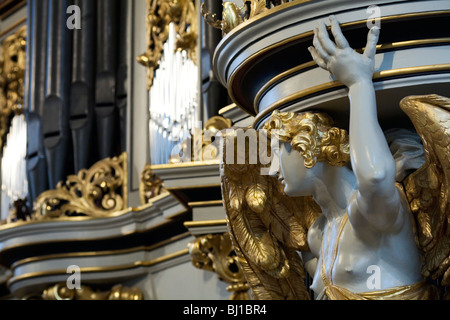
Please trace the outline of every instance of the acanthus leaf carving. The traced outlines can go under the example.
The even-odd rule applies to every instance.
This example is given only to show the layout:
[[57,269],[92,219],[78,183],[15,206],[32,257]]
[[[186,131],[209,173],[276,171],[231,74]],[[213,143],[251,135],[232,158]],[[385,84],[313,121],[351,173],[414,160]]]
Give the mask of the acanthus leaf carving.
[[95,218],[106,217],[126,208],[127,202],[127,189],[126,152],[117,157],[109,158],[100,161],[95,164],[89,169],[83,169],[76,175],[69,176],[66,181],[61,181],[55,190],[49,190],[44,192],[36,199],[34,220],[42,220],[52,218],[80,216],[87,216]]
[[249,287],[245,278],[242,268],[231,241],[230,235],[227,233],[222,234],[211,234],[199,237],[188,245],[193,265],[197,268],[216,273],[219,279],[230,285],[226,289],[233,294],[229,300],[249,300],[248,291]]
[[155,71],[159,66],[159,62],[162,56],[164,45],[169,36],[169,24],[173,22],[178,35],[176,46],[176,50],[186,50],[189,58],[196,64],[197,58],[197,35],[198,37],[197,16],[195,2],[191,0],[147,0],[147,16],[146,37],[148,42],[147,51],[136,58],[139,63],[147,68],[147,90],[152,86]]

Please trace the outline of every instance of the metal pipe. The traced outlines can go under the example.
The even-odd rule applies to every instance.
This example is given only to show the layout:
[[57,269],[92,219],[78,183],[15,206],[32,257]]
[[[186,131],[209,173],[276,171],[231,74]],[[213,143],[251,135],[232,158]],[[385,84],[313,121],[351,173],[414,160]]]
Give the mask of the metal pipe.
[[119,135],[116,101],[117,54],[118,48],[118,11],[120,2],[113,0],[97,0],[97,50],[97,60],[96,89],[95,94],[96,104],[95,108],[99,151],[99,158],[106,158],[118,153],[117,147],[119,139]]
[[82,25],[80,30],[73,30],[73,57],[72,80],[70,94],[70,127],[72,131],[73,150],[74,158],[74,171],[78,173],[81,169],[88,168],[94,163],[96,158],[94,152],[96,148],[95,139],[92,138],[94,119],[95,96],[94,92],[95,88],[96,38],[95,34],[96,26],[96,5],[95,1],[89,0],[75,0],[74,4],[80,7]]
[[27,45],[27,66],[25,71],[26,87],[24,94],[24,112],[27,124],[27,152],[26,161],[28,185],[28,205],[31,207],[34,200],[43,192],[48,189],[47,169],[43,141],[42,125],[45,91],[45,78],[46,58],[45,51],[41,49],[46,47],[47,39],[48,0],[29,0],[28,6]]
[[66,27],[66,13],[67,7],[71,5],[71,1],[65,0],[49,0],[49,7],[47,55],[46,84],[43,118],[43,124],[44,144],[46,155],[48,171],[49,187],[54,189],[59,181],[64,180],[68,174],[73,173],[73,161],[69,122],[69,98],[72,63],[72,31]]

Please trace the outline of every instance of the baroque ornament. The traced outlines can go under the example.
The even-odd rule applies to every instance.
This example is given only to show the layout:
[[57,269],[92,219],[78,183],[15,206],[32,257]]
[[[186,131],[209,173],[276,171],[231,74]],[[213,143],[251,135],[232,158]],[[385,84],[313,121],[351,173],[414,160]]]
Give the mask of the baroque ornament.
[[448,224],[450,216],[450,187],[449,183],[450,165],[450,98],[435,95],[428,95],[424,96],[411,96],[402,100],[400,106],[405,113],[409,116],[422,140],[425,148],[425,164],[405,179],[406,194],[412,210],[415,216],[418,230],[418,240],[424,260],[422,267],[422,273],[424,277],[430,277],[434,279],[441,279],[441,286],[450,286],[450,228]]
[[22,110],[24,91],[25,59],[26,54],[25,50],[26,44],[26,26],[20,28],[17,32],[7,37],[1,45],[0,64],[0,150],[2,150],[9,128],[12,117],[16,114],[20,114]]
[[180,142],[178,148],[174,148],[175,153],[172,153],[169,162],[172,164],[183,162],[204,161],[210,161],[219,159],[218,141],[216,139],[216,135],[221,131],[232,127],[232,120],[219,116],[214,116],[206,122],[203,130],[193,128],[191,136]]
[[142,173],[141,174],[141,179],[139,193],[140,191],[140,200],[142,205],[147,204],[149,200],[157,196],[162,193],[163,189],[163,180],[158,177],[153,171],[150,164],[146,164]]
[[206,22],[211,26],[218,29],[221,29],[224,36],[236,27],[245,21],[255,17],[256,16],[269,10],[274,7],[282,4],[291,2],[300,3],[309,1],[311,0],[246,0],[241,8],[234,3],[226,0],[223,4],[222,19],[218,19],[217,14],[209,12],[204,3],[201,6],[201,13]]
[[138,62],[147,68],[147,87],[149,90],[152,85],[154,76],[154,72],[159,66],[159,62],[162,56],[164,45],[169,35],[169,24],[173,22],[178,36],[176,44],[177,50],[186,50],[190,59],[195,63],[197,60],[197,51],[198,21],[195,4],[194,0],[147,0],[147,23],[146,36],[148,43],[146,52],[136,58]]
[[[418,300],[448,298],[442,288],[450,285],[449,191],[450,153],[450,99],[436,95],[405,97],[399,105],[417,130],[406,135],[414,140],[416,136],[420,142],[410,145],[409,155],[416,157],[411,163],[399,160],[394,141],[397,133],[403,137],[407,134],[400,130],[383,133],[377,120],[375,92],[372,81],[379,30],[375,27],[369,31],[367,46],[362,54],[351,49],[340,28],[336,18],[330,17],[331,29],[335,41],[330,40],[325,23],[320,23],[314,34],[313,46],[309,48],[314,61],[349,88],[350,106],[350,132],[334,127],[332,119],[327,114],[312,112],[294,113],[274,112],[262,129],[269,137],[259,134],[257,144],[267,146],[271,151],[273,161],[269,175],[260,173],[271,165],[252,161],[254,151],[250,147],[254,141],[245,146],[245,160],[239,157],[239,130],[227,131],[221,166],[222,192],[231,236],[244,273],[255,297],[259,299],[310,299],[355,300]],[[307,271],[313,279],[310,288],[315,293],[310,296],[303,281]],[[378,270],[380,280],[370,284],[368,270]],[[429,280],[438,280],[439,287]]]
[[[202,145],[200,149],[200,147],[193,146],[193,159],[200,159],[204,161],[217,160],[219,156],[219,153],[217,141],[215,141],[216,134],[222,130],[226,129],[231,128],[232,124],[231,120],[224,118],[220,116],[214,116],[207,121],[204,128],[201,141]],[[201,149],[201,155],[194,153],[199,151]],[[194,139],[194,143],[198,143],[196,139]]]
[[66,181],[60,182],[55,190],[44,191],[37,199],[35,205],[35,212],[33,219],[38,220],[58,218],[62,217],[87,216],[94,218],[100,218],[108,216],[126,208],[127,204],[127,155],[124,153],[118,157],[108,158],[95,163],[90,169],[83,169],[76,175],[72,175],[68,176]]
[[188,245],[189,251],[192,259],[192,263],[196,268],[208,271],[215,272],[220,279],[228,284],[227,290],[233,293],[229,300],[249,300],[248,290],[249,288],[243,272],[240,266],[239,259],[232,245],[231,239],[229,233],[211,235],[213,234],[199,237]]
[[[222,194],[231,236],[240,263],[255,298],[263,300],[294,299],[302,300],[310,298],[304,283],[305,271],[300,257],[296,251],[308,251],[307,235],[308,229],[320,214],[320,209],[311,197],[288,197],[284,194],[282,185],[278,180],[266,175],[261,175],[261,169],[268,169],[270,164],[252,163],[250,152],[246,149],[245,158],[231,163],[227,159],[227,151],[232,143],[232,150],[239,148],[238,141],[238,131],[227,130],[221,164]],[[270,149],[267,138],[254,135],[257,140],[249,142]]]

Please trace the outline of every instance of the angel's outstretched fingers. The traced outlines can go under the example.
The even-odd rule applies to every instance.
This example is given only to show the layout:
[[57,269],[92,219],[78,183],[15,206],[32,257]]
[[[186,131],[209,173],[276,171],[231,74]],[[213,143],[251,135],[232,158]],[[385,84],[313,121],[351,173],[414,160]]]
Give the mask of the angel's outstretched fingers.
[[329,62],[330,57],[328,53],[324,50],[318,38],[318,34],[319,32],[317,28],[314,31],[314,33],[313,44],[316,51],[316,52],[321,59],[327,63],[328,60]]
[[320,67],[328,71],[326,62],[320,57],[315,48],[311,46],[311,47],[308,48],[309,52],[310,52],[313,59],[317,64]]
[[379,38],[380,30],[378,27],[374,26],[375,27],[372,27],[368,34],[367,44],[365,49],[364,51],[364,55],[369,58],[373,58],[375,56],[377,43]]
[[338,47],[342,49],[349,47],[349,43],[348,42],[343,34],[336,17],[333,15],[329,17],[331,25],[331,30],[337,46]]
[[318,33],[318,40],[319,40],[322,47],[330,56],[334,55],[336,51],[336,45],[330,40],[325,23],[323,21],[319,22]]

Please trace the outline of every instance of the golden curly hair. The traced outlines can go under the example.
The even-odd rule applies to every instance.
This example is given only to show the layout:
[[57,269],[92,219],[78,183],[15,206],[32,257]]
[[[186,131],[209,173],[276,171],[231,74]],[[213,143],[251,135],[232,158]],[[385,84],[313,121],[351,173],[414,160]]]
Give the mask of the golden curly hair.
[[299,113],[274,111],[270,118],[265,124],[263,129],[267,130],[267,134],[270,138],[274,133],[280,141],[290,143],[292,148],[300,153],[305,160],[305,166],[308,168],[313,168],[317,162],[325,162],[333,166],[345,166],[350,160],[350,152],[348,131],[333,127],[333,121],[330,116],[324,113],[314,112],[309,112]]

